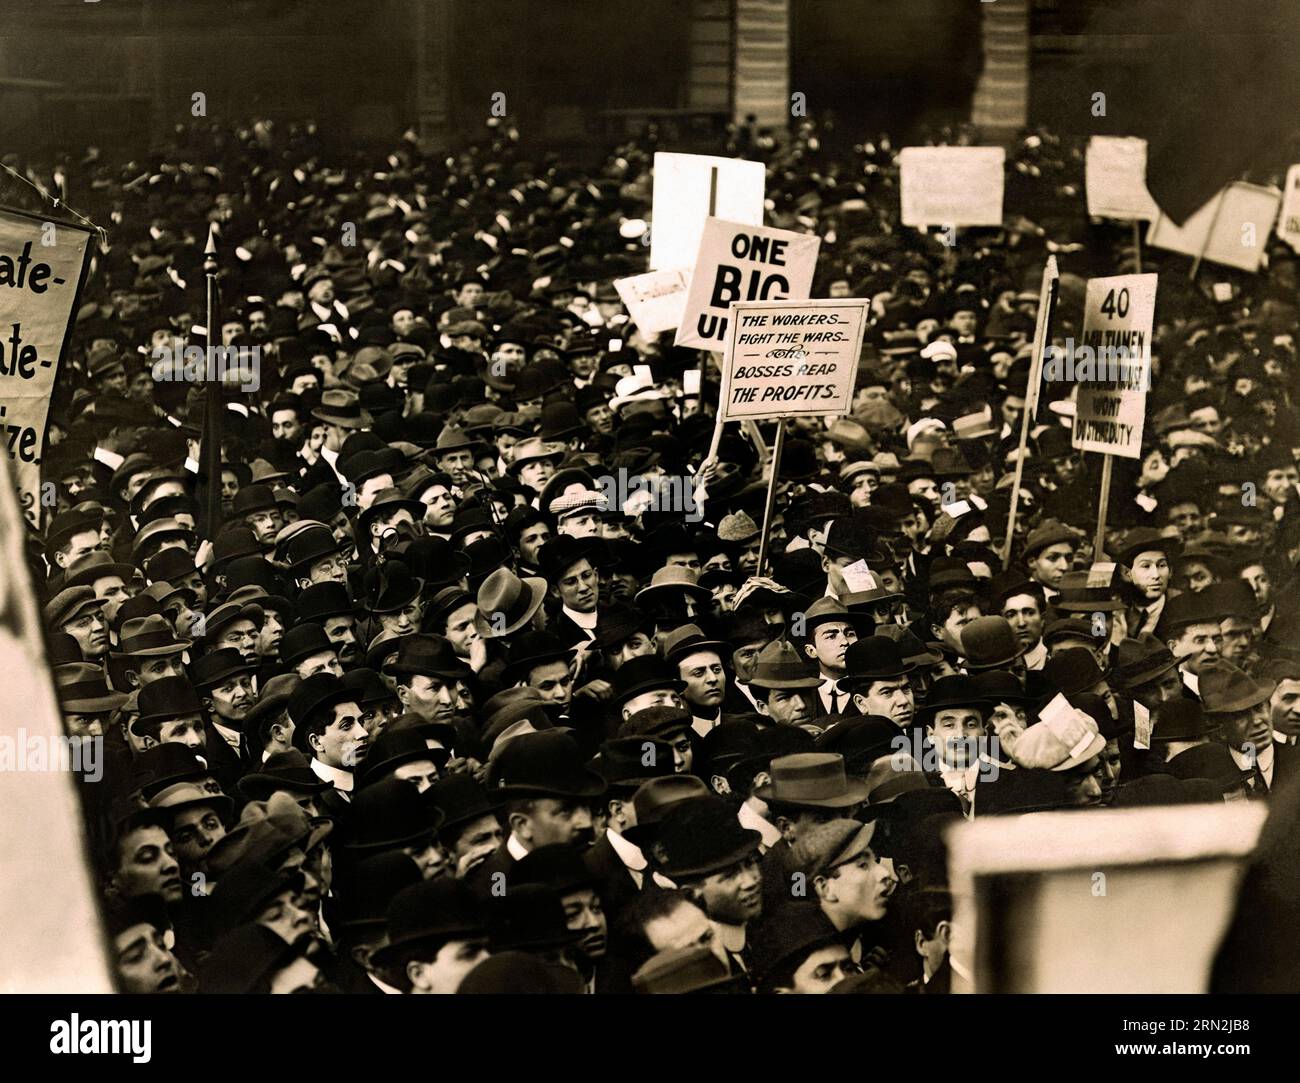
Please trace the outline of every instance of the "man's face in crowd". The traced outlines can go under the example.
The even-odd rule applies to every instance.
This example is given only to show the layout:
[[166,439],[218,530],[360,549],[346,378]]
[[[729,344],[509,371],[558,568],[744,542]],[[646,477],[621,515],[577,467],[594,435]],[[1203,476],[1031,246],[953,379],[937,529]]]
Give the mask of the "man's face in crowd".
[[307,577],[311,585],[328,582],[347,583],[347,563],[341,554],[334,554],[322,558],[310,564]]
[[1031,578],[1051,588],[1057,588],[1062,577],[1071,567],[1074,555],[1074,546],[1067,542],[1049,545],[1035,553],[1028,563]]
[[184,868],[192,870],[201,868],[207,853],[227,832],[225,827],[215,809],[211,805],[197,804],[183,807],[175,813],[172,822],[171,836],[177,857]]
[[843,676],[845,672],[845,656],[848,648],[858,640],[857,630],[850,622],[830,621],[818,625],[814,630],[811,642],[805,645],[804,651],[808,657],[816,659],[824,676]]
[[310,655],[298,662],[295,666],[295,670],[298,676],[303,679],[321,673],[327,673],[337,676],[342,676],[342,669],[336,652],[332,649]]
[[295,410],[287,409],[282,409],[272,412],[272,434],[274,438],[296,451],[303,443],[305,436],[304,428]]
[[323,278],[313,283],[308,290],[308,299],[318,305],[329,305],[333,303],[335,296],[334,284],[330,278]]
[[[156,680],[171,676],[184,676],[184,671],[181,653],[158,657],[142,657],[137,661],[138,668],[128,672],[128,682],[142,687]],[[133,671],[137,676],[136,682],[130,682],[130,676]]]
[[1218,581],[1218,577],[1208,565],[1198,560],[1189,560],[1184,563],[1182,568],[1183,580],[1188,590],[1192,592],[1199,592]]
[[572,845],[584,850],[594,842],[592,813],[589,805],[579,798],[539,798],[532,801],[530,813],[512,815],[511,826],[515,834],[532,849],[554,844]]
[[1169,510],[1169,522],[1178,529],[1179,533],[1184,539],[1199,533],[1202,528],[1203,520],[1199,507],[1194,501],[1184,501],[1171,506]]
[[1103,778],[1106,769],[1101,755],[1096,755],[1065,773],[1065,791],[1067,804],[1074,807],[1086,807],[1099,805],[1104,801],[1107,791]]
[[529,673],[527,681],[528,686],[537,690],[545,702],[566,705],[572,700],[572,675],[567,661],[559,660],[535,667]]
[[590,613],[595,611],[598,599],[598,575],[588,559],[584,558],[566,569],[556,584],[556,590],[563,605],[577,612]]
[[1185,687],[1178,667],[1174,667],[1155,679],[1133,689],[1132,694],[1134,699],[1144,705],[1149,711],[1153,711],[1162,702],[1182,695]]
[[102,611],[105,621],[111,623],[121,605],[132,596],[121,576],[103,576],[93,581],[92,586],[96,597],[105,601]]
[[981,740],[986,734],[982,713],[972,708],[955,708],[938,711],[928,729],[931,742],[941,759],[951,768],[961,769],[971,764],[978,758]]
[[899,677],[872,681],[866,692],[854,694],[854,703],[863,714],[890,717],[901,729],[910,724],[915,712],[915,693],[906,675]]
[[1219,435],[1224,427],[1217,409],[1213,406],[1205,406],[1190,412],[1189,417],[1191,424],[1191,428],[1202,433],[1213,437]]
[[609,435],[613,428],[613,415],[607,404],[601,403],[587,410],[584,416],[586,423],[590,429],[600,436]]
[[518,473],[521,484],[528,488],[540,493],[555,472],[555,464],[549,459],[538,459],[527,462],[520,468]]
[[158,826],[137,827],[123,836],[118,845],[120,857],[113,875],[113,882],[120,896],[128,899],[155,894],[161,896],[169,905],[180,902],[183,892],[180,869],[171,840],[164,829]]
[[846,977],[860,972],[860,968],[852,959],[845,944],[836,943],[819,948],[811,952],[795,970],[790,986],[785,990],[792,994],[825,994],[830,992],[835,985]]
[[476,603],[470,601],[452,611],[445,620],[445,636],[451,643],[457,655],[465,660],[470,657],[473,646],[482,639],[478,624],[478,611]]
[[205,739],[203,721],[198,714],[188,716],[180,716],[162,723],[158,729],[157,739],[161,744],[170,741],[182,744],[197,752],[202,753],[205,745]]
[[473,453],[467,448],[447,452],[438,458],[438,469],[449,476],[458,485],[466,483],[471,477],[474,464]]
[[741,925],[757,919],[762,911],[761,868],[758,856],[755,854],[725,869],[703,877],[686,889],[695,899],[711,920],[732,925]]
[[415,313],[409,309],[403,308],[394,312],[391,317],[390,322],[393,331],[400,336],[408,335],[413,329],[415,325]]
[[212,712],[228,724],[242,722],[256,699],[256,695],[253,676],[246,674],[242,674],[231,677],[209,690],[208,696]]
[[1167,645],[1174,655],[1182,662],[1183,668],[1192,673],[1199,674],[1204,666],[1221,655],[1223,646],[1223,637],[1218,622],[1207,622],[1189,625],[1180,630],[1174,638],[1167,641]]
[[221,492],[224,511],[229,512],[230,505],[234,497],[238,492],[240,487],[237,475],[232,471],[222,471]]
[[1171,573],[1167,558],[1162,551],[1140,552],[1134,560],[1130,569],[1134,584],[1148,601],[1154,601],[1164,595],[1168,589]]
[[934,478],[925,476],[912,479],[908,483],[908,491],[911,496],[924,499],[933,507],[937,507],[939,503],[941,494]]
[[692,947],[709,947],[721,956],[725,954],[718,943],[714,927],[700,906],[683,898],[667,915],[647,921],[643,930],[646,939],[655,952]]
[[1245,710],[1212,716],[1210,720],[1212,727],[1218,725],[1225,741],[1231,748],[1256,755],[1266,750],[1272,742],[1271,710],[1268,701]]
[[1288,737],[1300,736],[1300,676],[1283,678],[1279,680],[1270,700],[1272,727],[1276,732]]
[[489,857],[504,842],[505,836],[500,823],[495,816],[489,814],[476,818],[460,828],[455,839],[449,846],[450,855],[455,864],[455,875],[462,877]]
[[1220,621],[1220,630],[1222,634],[1223,642],[1221,654],[1224,659],[1238,666],[1243,665],[1253,649],[1257,628],[1256,621],[1234,616],[1229,616]]
[[703,651],[688,655],[680,660],[678,664],[680,678],[687,685],[683,694],[688,703],[695,707],[710,709],[720,706],[724,697],[726,685],[726,676],[721,659],[714,651]]
[[636,713],[649,707],[660,706],[682,707],[682,701],[677,692],[670,688],[661,688],[648,690],[626,700],[622,707],[622,716],[625,721]]
[[245,662],[254,663],[257,657],[256,653],[258,630],[257,625],[250,619],[241,618],[230,622],[221,632],[216,644],[216,648],[233,648],[239,651]]
[[581,538],[588,537],[597,537],[600,533],[600,522],[594,510],[585,510],[565,517],[558,524],[557,529],[560,534]]
[[767,701],[759,700],[759,710],[773,719],[778,725],[796,725],[810,720],[813,716],[813,689],[770,689]]
[[378,615],[382,629],[399,636],[411,634],[418,630],[423,612],[423,604],[417,598],[396,611]]
[[369,737],[361,721],[362,710],[357,703],[350,701],[335,705],[332,709],[332,719],[323,732],[309,737],[309,743],[317,758],[327,765],[338,769],[351,770],[361,763],[369,746]]
[[1270,469],[1267,473],[1263,487],[1268,496],[1277,503],[1282,504],[1296,493],[1296,487],[1300,480],[1300,469],[1294,466]]
[[83,613],[75,619],[64,624],[62,630],[75,639],[84,657],[88,660],[101,658],[107,652],[109,644],[108,633],[102,607],[95,607]]
[[64,550],[58,551],[54,554],[54,563],[65,570],[89,554],[101,548],[101,535],[98,528],[91,528],[73,535]]
[[961,644],[961,630],[982,615],[978,603],[972,603],[965,605],[954,606],[949,612],[942,625],[933,626],[936,637],[952,650],[960,654],[964,654]]
[[321,623],[327,638],[334,647],[341,662],[351,664],[358,660],[359,650],[355,632],[355,618],[348,613],[327,618]]
[[422,493],[420,499],[425,504],[424,523],[430,530],[443,531],[450,529],[455,513],[455,496],[445,484],[434,484]]
[[175,956],[167,946],[162,932],[150,923],[142,922],[120,932],[113,939],[113,954],[116,972],[124,992],[136,994],[180,993],[181,967]]
[[593,889],[581,889],[564,894],[561,900],[565,915],[566,927],[571,931],[581,931],[583,935],[577,947],[587,959],[594,962],[606,955],[608,930],[606,916],[599,897]]
[[1012,595],[1003,602],[1001,615],[1010,623],[1020,646],[1026,649],[1031,648],[1041,640],[1043,629],[1043,616],[1038,598],[1033,595]]
[[420,674],[412,677],[408,685],[398,685],[398,695],[405,709],[414,712],[427,721],[447,721],[456,713],[455,690],[453,682],[448,678]]
[[259,629],[256,646],[257,656],[262,659],[274,658],[278,651],[280,643],[283,637],[284,624],[280,613],[275,610],[264,605],[263,626]]
[[456,302],[459,307],[473,308],[481,302],[485,291],[483,285],[477,282],[467,282],[462,284],[456,295]]
[[824,905],[830,905],[849,920],[859,922],[880,920],[885,916],[889,896],[893,887],[893,879],[887,867],[868,849],[851,861],[837,867],[828,875],[815,877],[818,894]]
[[454,994],[463,980],[475,966],[490,956],[489,941],[485,938],[451,940],[443,944],[431,959],[408,962],[406,972],[414,994]]
[[537,567],[539,549],[552,538],[549,526],[545,523],[537,523],[526,528],[520,533],[519,542],[520,555],[524,562],[531,567]]
[[1251,588],[1256,598],[1257,607],[1261,616],[1266,615],[1272,606],[1271,591],[1271,577],[1265,568],[1258,564],[1252,564],[1242,568],[1239,575]]
[[254,923],[264,926],[289,944],[295,943],[314,928],[315,923],[310,912],[304,908],[302,899],[297,890],[292,888],[287,888],[270,899],[255,919]]
[[245,525],[252,529],[259,543],[268,544],[273,542],[277,533],[284,527],[283,515],[277,507],[253,512],[245,516]]
[[1026,400],[1019,395],[1008,395],[1003,401],[1000,408],[1001,417],[1005,425],[1009,427],[1013,433],[1020,427]]
[[618,645],[616,651],[606,651],[604,655],[607,662],[612,670],[616,670],[628,661],[636,657],[652,655],[656,652],[656,642],[654,638],[643,632],[638,631]]

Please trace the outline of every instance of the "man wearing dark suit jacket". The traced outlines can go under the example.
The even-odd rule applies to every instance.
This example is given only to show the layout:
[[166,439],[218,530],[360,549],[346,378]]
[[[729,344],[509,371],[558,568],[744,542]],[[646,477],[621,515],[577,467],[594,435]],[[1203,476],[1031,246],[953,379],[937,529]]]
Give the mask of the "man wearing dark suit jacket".
[[817,691],[814,705],[815,717],[859,713],[849,693],[840,691],[837,683],[847,675],[846,660],[849,649],[863,636],[869,635],[875,626],[869,615],[851,612],[835,598],[823,597],[816,600],[803,615],[803,634],[794,637],[803,654],[818,664],[821,686]]

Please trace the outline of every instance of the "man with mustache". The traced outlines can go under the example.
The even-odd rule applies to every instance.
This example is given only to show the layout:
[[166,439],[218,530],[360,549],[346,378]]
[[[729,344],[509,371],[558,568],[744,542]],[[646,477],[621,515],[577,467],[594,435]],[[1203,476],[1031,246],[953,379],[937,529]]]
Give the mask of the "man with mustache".
[[212,652],[197,660],[190,668],[191,681],[214,729],[246,764],[249,760],[249,748],[243,737],[244,722],[257,697],[256,667],[248,663],[236,648],[224,648]]

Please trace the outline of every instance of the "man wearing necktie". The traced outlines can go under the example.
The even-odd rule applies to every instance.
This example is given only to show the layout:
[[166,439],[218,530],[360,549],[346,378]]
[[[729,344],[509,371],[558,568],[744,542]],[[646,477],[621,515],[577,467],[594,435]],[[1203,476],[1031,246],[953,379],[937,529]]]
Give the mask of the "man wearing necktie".
[[862,636],[870,635],[875,623],[868,614],[852,613],[834,597],[822,597],[813,603],[803,615],[804,635],[799,639],[803,654],[817,663],[821,682],[814,707],[818,716],[858,713],[853,707],[851,695],[838,689],[836,683],[847,675],[846,659],[848,650]]
[[1270,700],[1276,687],[1274,680],[1257,680],[1236,666],[1220,659],[1202,668],[1199,682],[1207,723],[1224,743],[1237,766],[1252,775],[1249,780],[1252,796],[1264,797],[1295,772],[1300,764],[1300,748],[1275,743],[1271,719]]

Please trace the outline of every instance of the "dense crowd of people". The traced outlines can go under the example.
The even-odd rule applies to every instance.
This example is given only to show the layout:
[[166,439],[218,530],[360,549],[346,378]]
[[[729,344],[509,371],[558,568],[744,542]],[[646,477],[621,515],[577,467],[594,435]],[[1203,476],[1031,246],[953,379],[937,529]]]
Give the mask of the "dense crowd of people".
[[[457,154],[427,155],[410,139],[383,155],[329,153],[312,128],[263,124],[188,132],[150,160],[68,164],[80,208],[104,226],[52,407],[42,475],[58,495],[28,545],[68,735],[104,738],[105,774],[80,786],[120,988],[131,992],[941,992],[970,977],[955,960],[944,833],[965,819],[1106,808],[1265,799],[1300,763],[1300,622],[1295,258],[1276,243],[1258,276],[1208,268],[1189,280],[1186,257],[1132,250],[1129,228],[1087,219],[1080,145],[1031,132],[1009,152],[1005,228],[930,235],[899,226],[897,151],[886,138],[832,154],[810,124],[780,142],[740,128],[728,151],[767,163],[767,224],[822,237],[814,295],[873,299],[849,415],[787,418],[773,513],[763,532],[775,425],[727,426],[710,457],[720,359],[637,329],[612,282],[645,271],[654,132],[587,167],[525,152],[507,124]],[[1095,552],[1098,458],[1071,449],[1072,386],[1046,384],[1023,458],[1009,562],[1002,559],[1025,412],[1040,279],[1049,253],[1063,271],[1052,338],[1078,333],[1084,278],[1152,267],[1161,271],[1142,460],[1118,460],[1103,552]],[[177,359],[205,340],[203,248],[211,222],[219,229],[220,341],[242,360],[222,387],[220,479],[202,476],[206,381],[186,378]]]

